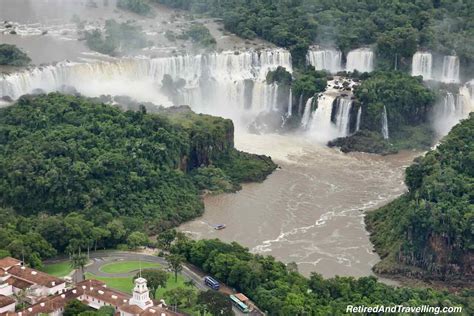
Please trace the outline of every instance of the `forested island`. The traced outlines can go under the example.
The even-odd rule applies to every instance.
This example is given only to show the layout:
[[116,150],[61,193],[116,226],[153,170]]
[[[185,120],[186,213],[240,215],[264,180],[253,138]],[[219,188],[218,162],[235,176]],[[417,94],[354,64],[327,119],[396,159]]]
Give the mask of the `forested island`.
[[31,61],[28,55],[20,49],[14,45],[6,44],[0,44],[0,65],[13,66],[27,66]]
[[204,208],[201,198],[202,193],[232,192],[239,188],[241,182],[261,181],[277,167],[269,157],[248,154],[235,149],[233,142],[233,124],[231,120],[194,113],[188,107],[162,109],[152,115],[143,107],[135,111],[123,111],[119,108],[101,103],[97,100],[53,93],[48,95],[21,97],[13,106],[0,109],[0,213],[0,250],[20,258],[24,256],[27,263],[33,266],[41,266],[41,260],[62,253],[72,253],[85,249],[125,247],[134,232],[146,243],[147,238],[142,233],[155,234],[202,214]]
[[371,240],[383,260],[374,266],[375,272],[392,275],[402,275],[419,279],[450,281],[471,286],[474,279],[473,268],[474,259],[472,230],[474,214],[473,199],[474,189],[474,114],[470,118],[455,126],[436,148],[417,160],[407,169],[405,181],[409,192],[383,207],[366,215],[367,228],[371,233]]
[[[434,132],[429,121],[430,113],[435,103],[437,94],[424,85],[420,77],[414,77],[402,72],[379,71],[364,75],[362,83],[355,90],[356,105],[361,107],[365,116],[361,123],[360,130],[352,135],[330,141],[328,145],[340,147],[343,152],[357,151],[384,154],[394,153],[402,149],[430,149],[434,138]],[[389,140],[383,138],[380,132],[380,124],[385,107],[387,117],[387,123],[391,127]]]

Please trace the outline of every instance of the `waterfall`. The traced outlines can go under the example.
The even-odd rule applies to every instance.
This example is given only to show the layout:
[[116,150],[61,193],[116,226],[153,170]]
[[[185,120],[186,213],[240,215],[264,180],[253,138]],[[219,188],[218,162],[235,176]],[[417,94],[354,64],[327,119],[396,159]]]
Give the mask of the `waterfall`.
[[459,121],[468,117],[470,112],[474,112],[474,103],[469,88],[469,83],[464,86],[460,87],[459,92],[457,95],[447,92],[442,102],[438,103],[435,107],[434,112],[434,126],[439,136],[447,135],[453,126],[460,122]]
[[460,68],[459,59],[457,56],[444,56],[443,61],[442,75],[441,80],[442,82],[451,83],[458,83],[460,79],[459,78],[459,66]]
[[301,125],[303,128],[307,128],[311,118],[311,109],[313,101],[313,97],[312,97],[308,99],[305,106],[303,115],[301,123]]
[[313,138],[318,141],[324,143],[336,137],[337,133],[337,129],[334,124],[331,120],[331,118],[335,96],[324,94],[319,97],[318,102],[318,106],[311,120],[310,127],[310,133]]
[[423,80],[428,80],[432,79],[432,54],[427,52],[416,52],[413,57],[412,62],[412,76],[423,76]]
[[356,132],[360,130],[361,115],[362,113],[362,108],[361,105],[358,109],[357,115],[356,126]]
[[316,110],[313,114],[310,123],[310,135],[316,140],[324,143],[335,138],[348,136],[350,132],[350,114],[352,106],[352,100],[342,97],[336,97],[332,92],[321,95],[318,100],[318,105]]
[[292,94],[292,90],[290,87],[289,92],[288,106],[287,117],[291,117],[292,115],[293,98]]
[[382,119],[382,134],[384,139],[389,139],[389,135],[388,120],[386,107],[384,106],[383,114]]
[[335,119],[330,118],[335,124],[336,128],[338,132],[338,137],[342,137],[348,135],[350,131],[350,113],[352,106],[352,100],[346,98],[338,97],[336,100],[336,108]]
[[350,72],[356,70],[360,72],[371,72],[374,67],[374,54],[372,50],[368,48],[361,48],[350,51],[347,56],[346,71]]
[[[0,76],[0,96],[9,96],[15,99],[36,89],[41,89],[47,92],[58,91],[63,86],[73,86],[84,96],[117,95],[127,95],[141,102],[151,102],[167,106],[171,104],[170,97],[160,90],[164,75],[170,75],[175,81],[184,79],[185,85],[179,88],[177,100],[182,104],[189,104],[195,111],[235,118],[246,116],[254,116],[262,110],[278,110],[278,85],[267,85],[265,81],[267,72],[281,66],[292,72],[290,52],[283,49],[267,49],[269,50],[239,52],[227,51],[220,53],[212,53],[192,56],[188,55],[157,58],[124,58],[108,62],[78,63],[63,62],[52,66],[40,67],[8,75]],[[245,84],[249,81],[253,84]]]
[[306,57],[307,63],[315,67],[316,70],[325,70],[331,73],[336,73],[342,70],[341,63],[342,55],[340,51],[333,49],[320,49],[317,48],[309,50]]
[[251,108],[252,109],[257,112],[267,111],[276,111],[278,108],[278,85],[276,84],[267,85],[266,83],[256,82],[254,85],[253,90]]

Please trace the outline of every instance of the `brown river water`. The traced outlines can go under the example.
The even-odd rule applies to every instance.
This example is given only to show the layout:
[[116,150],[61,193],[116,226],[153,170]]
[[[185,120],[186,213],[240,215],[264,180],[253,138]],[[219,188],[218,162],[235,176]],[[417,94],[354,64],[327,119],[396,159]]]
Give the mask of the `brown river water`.
[[[308,276],[314,270],[326,277],[332,277],[336,275],[359,276],[372,275],[371,268],[379,259],[373,248],[363,222],[364,212],[381,206],[405,192],[406,188],[403,182],[404,170],[419,153],[407,152],[385,157],[366,154],[344,154],[337,150],[322,146],[301,138],[304,136],[258,135],[236,134],[236,144],[239,149],[255,153],[271,155],[281,168],[277,170],[262,183],[245,184],[242,190],[236,193],[211,196],[205,198],[205,215],[180,227],[184,231],[194,238],[217,238],[227,241],[236,241],[250,248],[253,252],[271,255],[284,262],[296,262],[301,273]],[[225,229],[217,231],[212,227],[221,223],[227,225]]]

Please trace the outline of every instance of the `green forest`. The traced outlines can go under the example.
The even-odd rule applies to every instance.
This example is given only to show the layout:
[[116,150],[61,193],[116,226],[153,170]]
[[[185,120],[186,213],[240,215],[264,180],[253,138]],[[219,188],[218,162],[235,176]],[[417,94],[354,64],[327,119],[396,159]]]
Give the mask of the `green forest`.
[[474,243],[472,231],[474,223],[474,114],[455,126],[436,149],[430,151],[423,157],[416,159],[414,164],[407,169],[405,181],[409,192],[387,205],[367,215],[366,220],[367,227],[371,234],[371,240],[382,259],[375,267],[375,272],[391,274],[403,274],[411,277],[459,281],[472,284],[474,277],[472,270],[472,259],[474,255]]
[[257,0],[152,0],[160,3],[198,13],[205,13],[223,19],[225,28],[244,38],[260,37],[282,47],[290,48],[295,65],[303,65],[307,49],[311,44],[334,45],[346,53],[351,49],[368,45],[375,45],[378,65],[381,69],[393,69],[396,61],[400,69],[409,67],[413,53],[419,48],[428,49],[445,54],[449,54],[455,51],[464,66],[461,71],[466,74],[472,72],[474,65],[474,5],[473,1],[411,0],[390,1],[372,0],[353,1],[333,0],[279,0],[275,1]]
[[59,253],[69,253],[97,247],[115,247],[126,243],[131,232],[140,231],[150,234],[159,232],[202,214],[204,208],[201,198],[201,192],[226,192],[238,189],[241,182],[261,181],[277,167],[269,157],[238,152],[233,145],[233,124],[230,120],[194,113],[187,109],[167,109],[158,114],[149,114],[143,106],[137,111],[127,111],[89,99],[52,93],[47,95],[21,97],[14,105],[0,110],[0,247],[17,257],[26,256],[26,261],[33,265],[40,265],[39,259],[47,258]]
[[180,237],[172,246],[172,252],[183,255],[189,262],[201,268],[226,284],[244,293],[269,315],[340,315],[345,314],[347,305],[364,305],[369,306],[382,305],[391,306],[401,304],[408,306],[418,306],[425,304],[432,306],[464,306],[463,315],[469,315],[473,313],[472,306],[472,294],[467,290],[456,295],[427,288],[414,289],[402,287],[392,287],[381,283],[373,276],[356,279],[352,277],[338,277],[327,279],[316,273],[312,273],[308,279],[297,272],[292,264],[286,265],[270,256],[254,255],[245,248],[235,242],[229,244],[216,240],[201,240],[195,241]]

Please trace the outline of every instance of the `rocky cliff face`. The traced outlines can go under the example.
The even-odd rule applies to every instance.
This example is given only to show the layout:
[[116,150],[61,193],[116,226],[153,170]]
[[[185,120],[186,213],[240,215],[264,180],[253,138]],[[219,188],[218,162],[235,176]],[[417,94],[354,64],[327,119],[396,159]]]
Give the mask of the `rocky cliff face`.
[[180,169],[190,171],[196,168],[212,165],[217,157],[228,154],[230,150],[234,149],[234,126],[232,120],[207,115],[194,113],[189,106],[175,106],[163,109],[159,112],[164,114],[171,119],[171,121],[183,127],[188,134],[189,142],[189,152],[182,156],[180,165]]

